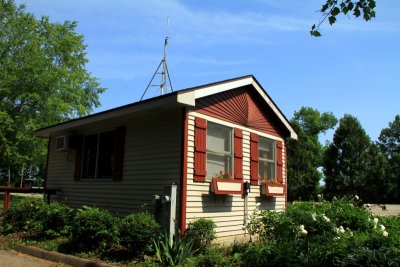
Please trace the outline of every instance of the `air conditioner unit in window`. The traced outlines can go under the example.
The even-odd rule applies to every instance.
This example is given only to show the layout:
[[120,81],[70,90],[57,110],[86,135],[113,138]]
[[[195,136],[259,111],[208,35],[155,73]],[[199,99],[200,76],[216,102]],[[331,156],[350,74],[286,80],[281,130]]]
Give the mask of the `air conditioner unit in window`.
[[69,140],[68,136],[57,136],[56,139],[56,150],[59,151],[64,151],[69,149],[68,144],[68,138]]

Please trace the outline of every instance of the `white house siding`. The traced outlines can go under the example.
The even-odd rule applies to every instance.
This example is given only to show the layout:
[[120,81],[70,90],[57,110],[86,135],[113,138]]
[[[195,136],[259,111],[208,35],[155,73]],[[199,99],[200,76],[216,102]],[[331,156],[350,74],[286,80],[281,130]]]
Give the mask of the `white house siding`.
[[[210,182],[200,183],[193,181],[194,167],[194,133],[195,117],[197,116],[222,124],[235,127],[234,125],[220,121],[204,115],[193,112],[189,113],[188,130],[188,155],[187,178],[187,199],[186,224],[198,218],[208,218],[213,220],[216,224],[217,242],[230,242],[250,237],[242,230],[245,222],[245,201],[243,196],[239,195],[216,195],[209,192],[210,186]],[[271,197],[261,196],[260,191],[260,186],[251,186],[251,191],[248,195],[248,213],[247,217],[249,217],[256,207],[256,203],[260,203],[260,210],[273,210],[280,211],[285,209],[285,197]],[[250,182],[250,129],[235,125],[243,131],[243,169],[244,181]],[[283,180],[286,185],[286,155],[283,156]],[[256,131],[257,134],[266,136],[277,139],[277,137],[273,137]]]
[[[181,161],[182,131],[183,119],[182,110],[171,110],[163,113],[145,114],[139,117],[127,117],[119,121],[99,123],[90,126],[91,132],[101,131],[105,124],[109,128],[126,125],[125,149],[124,158],[123,177],[122,181],[102,180],[86,180],[74,181],[75,151],[65,152],[55,151],[55,137],[51,137],[47,184],[48,188],[58,188],[63,191],[57,193],[53,199],[63,201],[73,207],[79,207],[87,205],[106,208],[120,215],[124,215],[142,209],[151,210],[153,195],[163,195],[165,188],[175,182],[179,188],[181,172]],[[77,133],[85,134],[85,131]]]

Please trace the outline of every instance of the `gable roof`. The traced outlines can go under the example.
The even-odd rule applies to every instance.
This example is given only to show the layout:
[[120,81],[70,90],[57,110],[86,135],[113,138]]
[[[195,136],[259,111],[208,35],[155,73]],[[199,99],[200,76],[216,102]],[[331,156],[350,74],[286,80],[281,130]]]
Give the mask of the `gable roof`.
[[55,132],[65,131],[71,128],[81,126],[87,124],[114,118],[125,115],[147,110],[156,109],[165,106],[165,107],[180,106],[194,107],[197,99],[242,87],[251,85],[261,97],[266,105],[273,111],[288,131],[292,139],[297,139],[297,135],[288,120],[255,78],[255,77],[250,75],[245,76],[208,84],[194,87],[177,91],[153,98],[115,108],[83,117],[71,120],[35,131],[35,135],[39,137],[48,137]]

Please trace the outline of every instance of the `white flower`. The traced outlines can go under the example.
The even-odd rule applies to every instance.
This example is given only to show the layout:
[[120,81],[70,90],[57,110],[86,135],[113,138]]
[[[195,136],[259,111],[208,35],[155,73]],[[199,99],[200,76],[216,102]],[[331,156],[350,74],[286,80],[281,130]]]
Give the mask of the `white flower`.
[[335,195],[332,199],[334,201],[338,200],[337,199]]
[[313,213],[312,216],[313,221],[316,221],[316,218],[317,214],[315,213]]
[[298,236],[307,236],[308,232],[307,229],[306,231],[304,225],[300,225],[299,227]]
[[354,196],[354,197],[357,202],[359,200],[359,196],[357,195]]
[[340,239],[339,235],[338,237],[335,237],[332,239],[336,240],[340,240]]
[[319,194],[317,195],[318,199],[321,199],[323,197],[321,196],[323,195]]
[[378,218],[374,218],[373,221],[374,225],[378,225],[377,224],[379,220]]
[[322,219],[326,222],[329,223],[330,221],[330,220],[327,216],[323,215]]
[[337,230],[338,234],[344,234],[345,232],[345,228],[344,230],[343,226],[340,226]]
[[384,237],[388,237],[388,235],[389,235],[387,231],[383,231],[383,233],[382,233]]
[[381,224],[380,227],[381,231],[385,231],[385,226]]
[[258,207],[262,204],[259,202],[257,202],[256,205]]

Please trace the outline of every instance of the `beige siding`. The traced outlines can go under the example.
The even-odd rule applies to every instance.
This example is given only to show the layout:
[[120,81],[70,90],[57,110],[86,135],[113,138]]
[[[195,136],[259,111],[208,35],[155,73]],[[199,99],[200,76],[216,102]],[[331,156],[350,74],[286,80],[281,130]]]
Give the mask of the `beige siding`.
[[75,151],[65,152],[55,151],[55,137],[51,138],[51,148],[49,156],[48,181],[46,185],[50,188],[59,188],[63,191],[57,193],[56,198],[69,204],[74,207],[85,205],[107,208],[121,215],[125,215],[143,208],[151,209],[153,195],[164,195],[164,188],[174,183],[180,184],[181,169],[182,115],[182,110],[171,110],[163,113],[145,114],[139,117],[127,117],[117,122],[108,122],[101,124],[96,124],[90,127],[92,132],[100,131],[103,125],[114,127],[126,125],[126,131],[123,178],[122,182],[115,182],[111,180],[86,180],[74,181]]
[[[243,229],[245,223],[245,219],[249,217],[256,207],[256,203],[260,203],[260,210],[275,210],[279,211],[285,209],[285,197],[271,197],[261,196],[260,191],[260,186],[251,186],[251,191],[248,197],[248,214],[245,214],[245,200],[243,196],[237,195],[216,195],[209,192],[210,186],[210,182],[201,183],[193,182],[194,142],[194,125],[195,113],[189,113],[188,163],[187,172],[188,173],[187,182],[187,203],[186,224],[198,218],[211,218],[217,225],[217,242],[226,242],[249,238]],[[243,168],[244,180],[250,182],[250,129],[243,129]],[[283,170],[284,182],[286,184],[286,169]],[[283,155],[284,167],[287,156]]]

